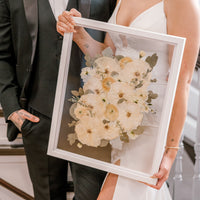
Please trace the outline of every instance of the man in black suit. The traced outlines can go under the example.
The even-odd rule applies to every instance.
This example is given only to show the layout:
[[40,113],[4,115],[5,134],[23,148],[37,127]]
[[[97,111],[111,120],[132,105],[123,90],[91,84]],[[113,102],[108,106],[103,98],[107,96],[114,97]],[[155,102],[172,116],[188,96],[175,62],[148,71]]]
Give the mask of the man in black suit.
[[[62,200],[66,199],[67,162],[50,156],[46,156],[55,93],[58,71],[62,40],[62,36],[56,32],[56,22],[54,8],[61,1],[51,0],[0,0],[0,99],[4,112],[5,118],[8,124],[8,139],[11,141],[17,137],[18,131],[22,133],[30,176],[33,184],[35,200],[48,200],[53,199]],[[75,196],[76,200],[92,200],[97,198],[101,185],[105,176],[104,172],[72,163],[71,164],[75,188]],[[68,9],[75,8],[79,10],[83,16],[102,21],[107,21],[109,18],[115,3],[113,0],[69,0]],[[71,63],[72,73],[80,73],[81,59],[76,59],[80,53],[76,45],[73,44]],[[98,39],[103,39],[103,35],[92,35]]]

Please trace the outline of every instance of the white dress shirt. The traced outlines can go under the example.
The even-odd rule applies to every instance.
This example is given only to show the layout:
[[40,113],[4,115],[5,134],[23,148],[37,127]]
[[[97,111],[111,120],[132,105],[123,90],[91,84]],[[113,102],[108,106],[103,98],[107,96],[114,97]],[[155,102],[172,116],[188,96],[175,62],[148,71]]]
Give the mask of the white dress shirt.
[[63,11],[66,10],[68,2],[68,0],[49,0],[50,5],[53,13],[56,19],[57,20],[58,20],[58,16],[61,14],[62,14]]

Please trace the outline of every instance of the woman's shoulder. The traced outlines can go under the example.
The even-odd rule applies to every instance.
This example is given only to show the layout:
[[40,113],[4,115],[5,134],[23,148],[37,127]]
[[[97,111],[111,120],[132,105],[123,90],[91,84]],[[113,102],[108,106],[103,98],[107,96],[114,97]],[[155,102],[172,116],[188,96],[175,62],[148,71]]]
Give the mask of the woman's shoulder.
[[194,16],[198,16],[199,11],[199,7],[198,0],[164,0],[164,7],[166,16],[172,15],[183,15],[183,18],[185,15],[185,17],[193,15]]

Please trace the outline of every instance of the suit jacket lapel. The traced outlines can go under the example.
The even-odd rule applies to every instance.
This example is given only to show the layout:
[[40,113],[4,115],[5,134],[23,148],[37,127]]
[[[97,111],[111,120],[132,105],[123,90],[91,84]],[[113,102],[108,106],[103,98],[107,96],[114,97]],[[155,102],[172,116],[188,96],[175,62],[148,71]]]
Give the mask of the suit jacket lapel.
[[33,62],[36,49],[37,38],[38,32],[38,4],[37,0],[23,0],[25,13],[26,18],[28,26],[28,27],[32,41],[32,51],[30,67],[32,67]]

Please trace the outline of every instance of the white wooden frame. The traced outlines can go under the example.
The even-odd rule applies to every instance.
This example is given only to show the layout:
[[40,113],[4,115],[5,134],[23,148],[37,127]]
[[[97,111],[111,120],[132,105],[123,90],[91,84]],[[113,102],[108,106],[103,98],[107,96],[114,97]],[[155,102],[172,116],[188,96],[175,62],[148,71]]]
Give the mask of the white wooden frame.
[[[74,18],[78,26],[82,26],[84,27],[107,32],[111,32],[129,35],[145,39],[152,39],[152,40],[165,42],[168,44],[174,45],[174,51],[172,59],[170,74],[166,91],[166,97],[164,101],[163,112],[162,111],[161,122],[159,128],[159,132],[157,140],[157,144],[155,148],[155,158],[153,162],[153,171],[157,173],[162,158],[164,145],[166,140],[169,123],[173,104],[172,103],[174,99],[181,63],[185,42],[185,38],[178,37],[165,34],[161,34],[132,28],[123,26],[106,23],[82,18]],[[125,168],[125,167],[115,165],[91,158],[66,151],[57,148],[60,126],[61,125],[62,113],[64,102],[68,73],[70,57],[72,41],[72,33],[66,33],[64,37],[59,71],[55,100],[53,114],[48,150],[48,154],[53,156],[74,162],[82,164],[106,171],[151,184],[156,184],[156,179],[151,178],[152,174],[149,174]]]

